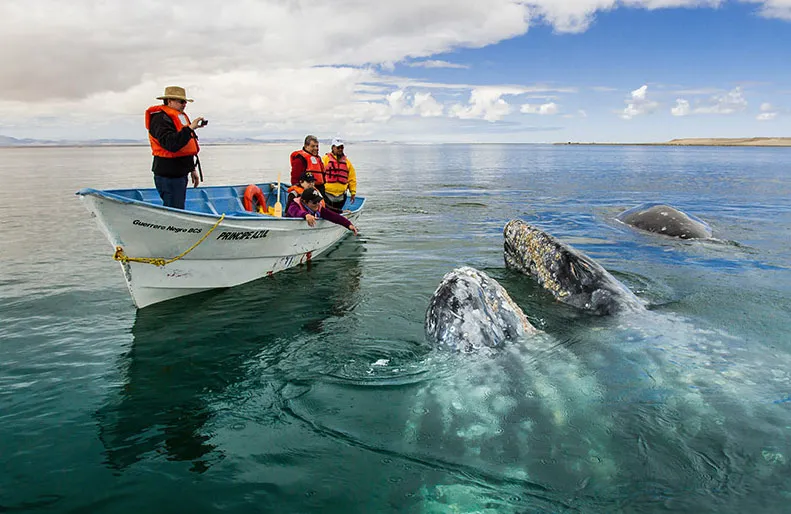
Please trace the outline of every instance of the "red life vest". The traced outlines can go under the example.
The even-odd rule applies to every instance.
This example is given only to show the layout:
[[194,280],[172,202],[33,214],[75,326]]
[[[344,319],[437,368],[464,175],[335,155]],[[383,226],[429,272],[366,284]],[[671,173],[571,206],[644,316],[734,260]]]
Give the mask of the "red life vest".
[[316,180],[316,186],[325,183],[324,176],[325,172],[323,162],[321,158],[313,155],[303,149],[293,152],[291,155],[291,159],[298,155],[305,159],[307,165],[305,171],[313,174]]
[[[197,137],[194,133],[186,145],[176,152],[171,152],[163,148],[157,139],[156,139],[149,133],[149,140],[152,150],[152,155],[160,157],[171,158],[197,155],[200,149],[197,141]],[[164,112],[173,122],[178,133],[183,127],[190,125],[190,121],[186,114],[164,105],[155,105],[147,109],[145,113],[145,126],[148,131],[150,128],[150,120],[152,115],[157,112]],[[182,116],[187,122],[182,124]]]
[[331,152],[327,154],[328,158],[325,180],[328,184],[333,182],[344,184],[348,184],[349,170],[345,154],[339,161]]

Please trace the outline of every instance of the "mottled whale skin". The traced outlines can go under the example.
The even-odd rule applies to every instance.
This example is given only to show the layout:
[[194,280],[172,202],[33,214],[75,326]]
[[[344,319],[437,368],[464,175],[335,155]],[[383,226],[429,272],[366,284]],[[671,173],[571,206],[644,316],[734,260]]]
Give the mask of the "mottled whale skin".
[[502,346],[507,340],[515,340],[522,336],[538,332],[529,322],[522,310],[510,297],[506,291],[498,282],[479,270],[469,267],[462,267],[453,270],[445,275],[430,300],[425,319],[425,332],[428,340],[439,346],[463,353],[475,352],[485,348],[496,348]]
[[510,220],[504,228],[504,257],[506,267],[535,278],[541,286],[553,294],[557,300],[595,315],[607,315],[626,310],[637,310],[644,309],[642,302],[624,285],[597,263],[582,253],[559,241],[547,233],[520,220]]
[[682,239],[704,239],[711,238],[712,231],[708,224],[698,218],[680,211],[668,205],[656,203],[645,203],[625,211],[617,216],[617,220],[636,229]]

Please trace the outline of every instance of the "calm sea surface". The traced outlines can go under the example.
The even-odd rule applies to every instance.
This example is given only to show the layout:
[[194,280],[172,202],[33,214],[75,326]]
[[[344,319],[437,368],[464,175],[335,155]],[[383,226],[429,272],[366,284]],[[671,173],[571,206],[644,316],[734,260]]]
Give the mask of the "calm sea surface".
[[[107,241],[74,194],[79,188],[152,187],[149,151],[144,147],[0,149],[0,512],[433,512],[788,512],[791,493],[791,157],[789,149],[731,148],[572,147],[527,145],[455,145],[399,146],[359,144],[346,148],[358,171],[360,194],[368,198],[358,238],[349,237],[316,262],[235,288],[188,297],[135,311]],[[502,227],[512,217],[532,222],[596,259],[650,304],[650,311],[601,319],[584,316],[558,303],[525,277],[503,269]],[[499,280],[544,335],[513,344],[494,357],[450,355],[427,346],[422,326],[428,299],[445,273],[461,265],[477,266]],[[205,147],[202,160],[209,185],[286,179],[289,145]],[[645,201],[665,202],[708,221],[716,241],[683,242],[636,233],[612,220],[619,211]]]

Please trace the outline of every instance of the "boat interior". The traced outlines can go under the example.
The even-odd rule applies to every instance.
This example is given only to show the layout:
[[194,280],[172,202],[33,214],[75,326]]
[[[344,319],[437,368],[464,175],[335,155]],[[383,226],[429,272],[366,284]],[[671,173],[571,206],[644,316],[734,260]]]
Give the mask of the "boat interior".
[[[255,185],[259,187],[265,200],[265,206],[263,206],[263,213],[247,211],[244,207],[243,200],[248,185],[228,186],[213,186],[196,188],[188,187],[186,195],[185,210],[213,215],[248,216],[258,217],[266,214],[268,208],[270,213],[277,200],[277,184],[264,183]],[[162,205],[162,201],[156,189],[152,188],[128,189],[106,190],[102,193],[154,205]],[[286,185],[281,185],[279,196],[283,211],[286,211],[287,189]],[[363,202],[359,201],[352,205],[348,200],[343,209],[353,211],[361,208]]]

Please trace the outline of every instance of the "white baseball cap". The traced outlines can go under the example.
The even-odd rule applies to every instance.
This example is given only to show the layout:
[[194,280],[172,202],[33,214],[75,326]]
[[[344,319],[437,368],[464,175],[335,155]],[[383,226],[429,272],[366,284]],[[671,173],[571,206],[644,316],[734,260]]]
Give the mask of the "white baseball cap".
[[333,139],[331,145],[334,146],[338,147],[339,146],[344,146],[344,143],[342,139],[337,137]]

